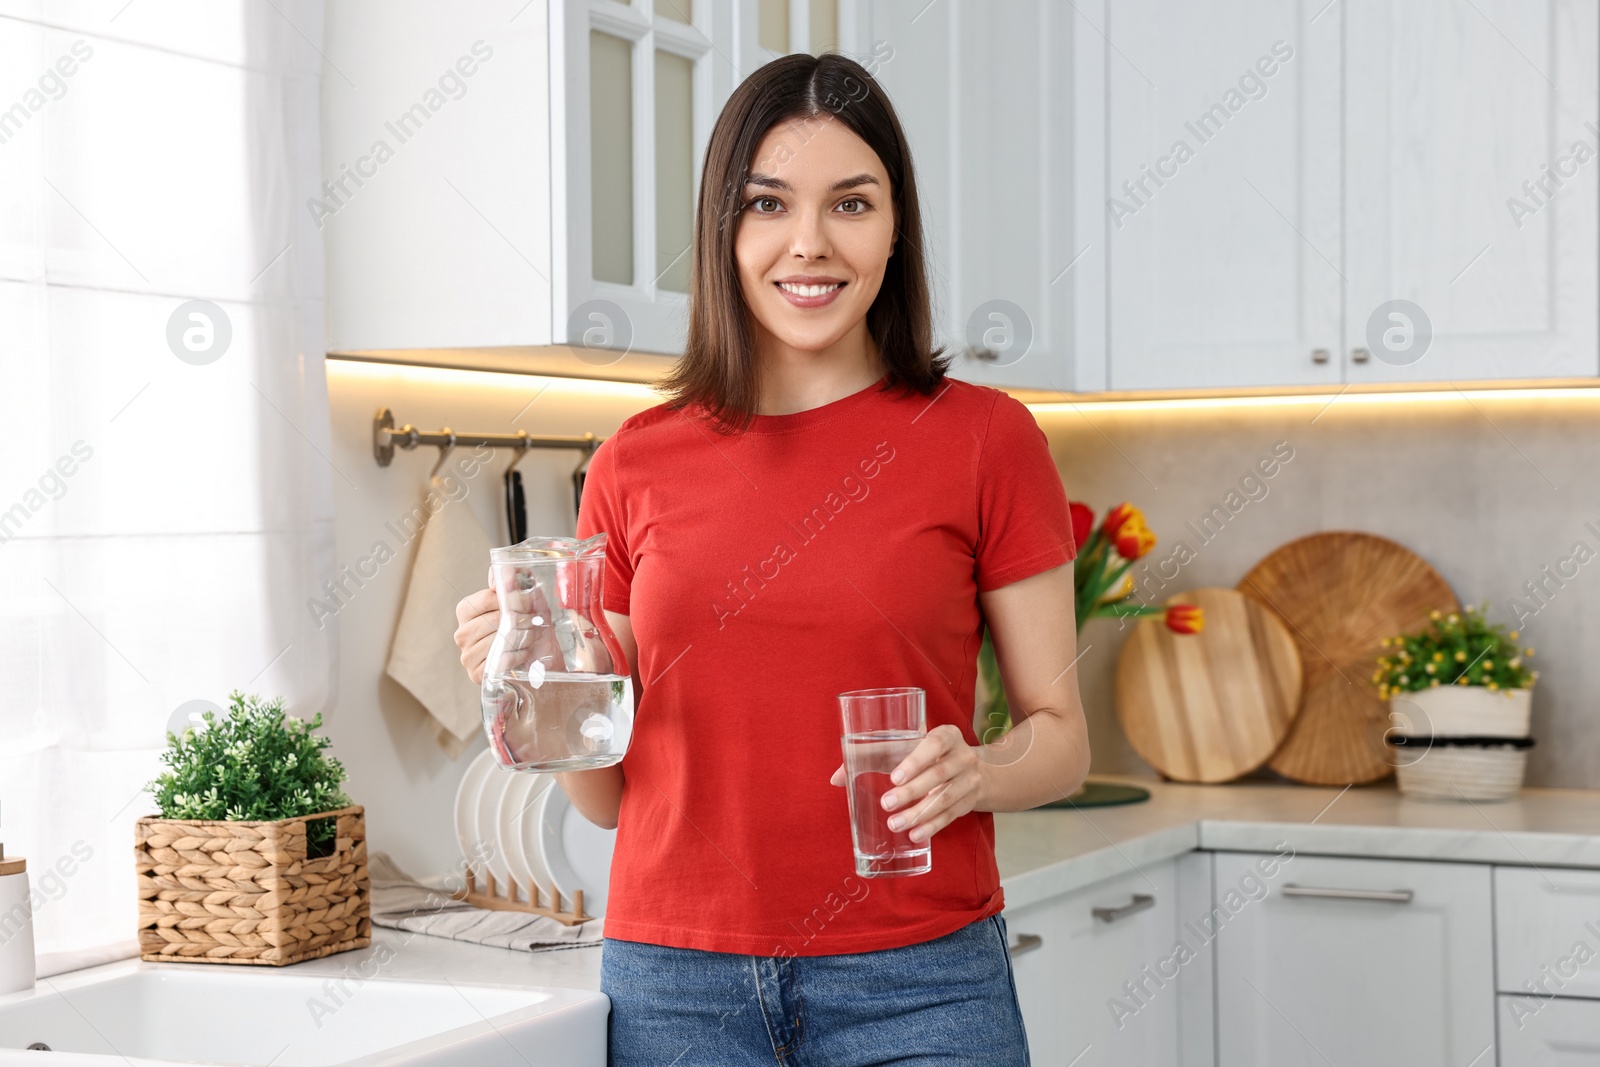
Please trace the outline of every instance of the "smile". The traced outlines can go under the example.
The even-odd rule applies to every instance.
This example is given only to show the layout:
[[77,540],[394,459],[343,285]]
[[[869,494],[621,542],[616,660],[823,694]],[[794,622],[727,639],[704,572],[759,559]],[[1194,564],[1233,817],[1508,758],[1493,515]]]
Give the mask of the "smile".
[[795,306],[806,308],[822,307],[832,302],[846,283],[839,283],[808,285],[785,283],[775,283],[788,301]]

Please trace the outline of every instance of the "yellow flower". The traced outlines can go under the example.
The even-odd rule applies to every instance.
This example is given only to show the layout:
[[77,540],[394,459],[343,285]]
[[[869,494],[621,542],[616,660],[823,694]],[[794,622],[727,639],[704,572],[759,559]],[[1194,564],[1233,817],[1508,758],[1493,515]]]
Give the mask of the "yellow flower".
[[1513,656],[1508,662],[1508,666],[1514,669],[1520,667],[1522,661],[1520,657]]
[[1436,662],[1441,662],[1445,659],[1443,652],[1439,651],[1435,651],[1433,654],[1433,660]]
[[1525,647],[1522,651],[1525,657],[1532,658],[1534,654],[1534,650],[1530,647]]
[[1454,655],[1455,662],[1464,662],[1467,658],[1464,650],[1457,650]]
[[1468,681],[1467,676],[1463,674],[1456,679],[1456,684],[1463,685],[1467,685]]
[[1508,634],[1509,639],[1514,640],[1512,641],[1519,639],[1519,631],[1515,630],[1511,630]]
[[1124,597],[1134,589],[1134,578],[1132,572],[1124,573],[1123,579],[1118,588],[1103,595],[1100,602],[1104,604],[1114,603]]
[[1441,684],[1440,679],[1434,678],[1431,682],[1431,687],[1436,687]]
[[1498,688],[1497,684],[1492,680],[1487,683],[1487,688],[1492,691]]
[[1448,616],[1446,621],[1453,625],[1459,622],[1459,615],[1452,613]]
[[1493,670],[1494,664],[1492,660],[1487,659],[1483,661],[1483,669],[1487,671],[1488,670]]
[[1424,667],[1425,672],[1429,674],[1434,674],[1436,670],[1434,663],[1427,663]]
[[1441,616],[1442,613],[1437,609],[1433,609],[1430,613],[1430,618],[1434,620],[1438,620]]
[[1409,680],[1406,674],[1402,673],[1397,680],[1401,685],[1406,684]]

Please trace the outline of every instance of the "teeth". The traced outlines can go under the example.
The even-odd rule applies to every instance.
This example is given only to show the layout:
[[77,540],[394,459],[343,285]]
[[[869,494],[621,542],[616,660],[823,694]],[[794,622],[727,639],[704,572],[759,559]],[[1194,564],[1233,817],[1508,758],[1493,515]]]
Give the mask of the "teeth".
[[790,293],[804,297],[813,297],[820,296],[839,288],[842,283],[835,283],[824,285],[802,285],[786,283],[779,283],[780,287]]

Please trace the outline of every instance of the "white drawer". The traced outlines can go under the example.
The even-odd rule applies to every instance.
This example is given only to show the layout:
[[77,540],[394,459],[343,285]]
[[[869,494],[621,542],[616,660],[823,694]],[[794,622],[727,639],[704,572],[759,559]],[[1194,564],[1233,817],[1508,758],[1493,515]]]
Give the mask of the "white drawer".
[[1500,996],[1499,1067],[1600,1067],[1600,1001],[1553,999],[1542,1001],[1532,997]]
[[1497,990],[1509,994],[1526,994],[1532,989],[1543,995],[1600,999],[1600,871],[1498,867],[1494,869],[1495,925],[1497,948]]

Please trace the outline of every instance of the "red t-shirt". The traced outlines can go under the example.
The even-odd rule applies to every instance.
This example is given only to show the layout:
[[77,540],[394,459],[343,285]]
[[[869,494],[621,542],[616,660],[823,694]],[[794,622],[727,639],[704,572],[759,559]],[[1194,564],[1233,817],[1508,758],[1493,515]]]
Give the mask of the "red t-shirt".
[[603,606],[632,618],[642,685],[624,779],[605,926],[608,938],[769,957],[883,950],[933,939],[1002,910],[991,813],[971,811],[932,836],[932,872],[911,877],[863,878],[855,875],[846,791],[829,783],[841,761],[839,692],[908,685],[925,689],[927,727],[954,722],[971,744],[982,620],[977,595],[1066,563],[1076,555],[1066,495],[1043,433],[1024,404],[997,390],[948,378],[932,397],[875,385],[815,409],[758,418],[743,435],[719,436],[703,416],[659,405],[630,417],[597,449],[588,471],[577,534],[608,533]]

